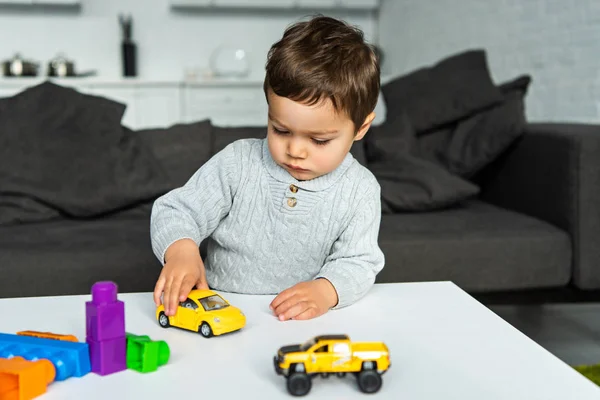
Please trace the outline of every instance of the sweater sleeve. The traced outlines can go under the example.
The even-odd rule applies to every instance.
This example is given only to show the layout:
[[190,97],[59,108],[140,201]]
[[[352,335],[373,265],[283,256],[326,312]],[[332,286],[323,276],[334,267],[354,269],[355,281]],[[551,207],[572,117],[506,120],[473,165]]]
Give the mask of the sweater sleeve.
[[384,255],[378,244],[378,237],[381,217],[380,188],[378,184],[358,203],[358,207],[350,222],[335,243],[320,272],[314,279],[325,278],[331,282],[337,292],[338,302],[334,309],[342,308],[352,304],[365,296],[374,283],[376,275],[382,270],[385,262]]
[[184,186],[173,190],[158,198],[153,205],[150,225],[152,249],[156,257],[164,264],[164,256],[169,246],[176,241],[184,238],[191,239],[199,245],[206,238],[216,229],[219,223],[228,213],[231,207],[233,198],[239,182],[241,169],[239,144],[234,142],[215,155],[198,169]]

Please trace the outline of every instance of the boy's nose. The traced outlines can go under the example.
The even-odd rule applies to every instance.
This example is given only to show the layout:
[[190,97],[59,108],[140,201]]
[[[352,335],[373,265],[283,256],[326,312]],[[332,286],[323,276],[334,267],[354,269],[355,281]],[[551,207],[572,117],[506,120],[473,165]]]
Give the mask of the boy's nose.
[[288,155],[293,158],[305,158],[306,156],[306,152],[305,147],[300,141],[291,139],[288,143],[287,150]]

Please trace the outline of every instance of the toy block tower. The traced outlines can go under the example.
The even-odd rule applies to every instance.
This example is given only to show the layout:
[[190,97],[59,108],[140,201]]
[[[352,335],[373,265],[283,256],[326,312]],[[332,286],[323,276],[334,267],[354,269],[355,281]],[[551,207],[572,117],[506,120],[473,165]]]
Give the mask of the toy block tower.
[[117,286],[114,282],[106,281],[96,282],[92,287],[92,300],[86,303],[86,341],[89,346],[91,371],[100,375],[106,375],[127,369],[126,359],[125,307],[123,302],[117,299]]

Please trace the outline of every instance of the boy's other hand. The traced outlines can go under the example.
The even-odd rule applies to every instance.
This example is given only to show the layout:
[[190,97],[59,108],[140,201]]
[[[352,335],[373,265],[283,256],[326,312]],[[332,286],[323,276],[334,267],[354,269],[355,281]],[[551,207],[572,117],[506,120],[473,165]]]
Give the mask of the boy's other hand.
[[164,293],[162,302],[167,316],[175,315],[178,306],[180,302],[185,300],[191,290],[195,287],[199,289],[208,289],[205,272],[204,264],[202,260],[196,244],[192,240],[184,239],[176,242],[170,246],[165,255],[165,264],[155,286],[154,295],[154,300],[157,307],[161,304],[161,294]]
[[338,300],[336,291],[332,284],[326,279],[317,279],[312,281],[302,282],[297,284],[283,291],[271,302],[270,307],[281,322],[282,321],[291,319],[298,320],[305,320],[315,318],[325,313],[337,304]]

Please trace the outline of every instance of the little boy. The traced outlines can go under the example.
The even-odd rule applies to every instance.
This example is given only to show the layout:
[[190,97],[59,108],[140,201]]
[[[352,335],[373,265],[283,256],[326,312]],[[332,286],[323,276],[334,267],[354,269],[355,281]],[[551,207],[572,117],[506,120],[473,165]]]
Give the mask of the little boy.
[[[156,284],[154,298],[158,307],[162,293],[167,315],[174,315],[179,302],[185,299],[193,287],[249,294],[277,294],[269,306],[280,320],[316,318],[331,309],[346,307],[367,294],[384,264],[384,256],[378,245],[381,210],[379,184],[371,173],[357,162],[349,152],[354,141],[361,140],[371,126],[380,86],[378,61],[371,47],[364,42],[362,31],[329,17],[318,16],[307,22],[298,23],[288,28],[281,39],[269,50],[264,88],[268,106],[268,130],[265,139],[241,139],[230,144],[202,166],[185,185],[162,196],[154,204],[151,220],[151,236],[153,251],[164,266]],[[199,244],[208,237],[208,248],[204,264],[199,251]]]

